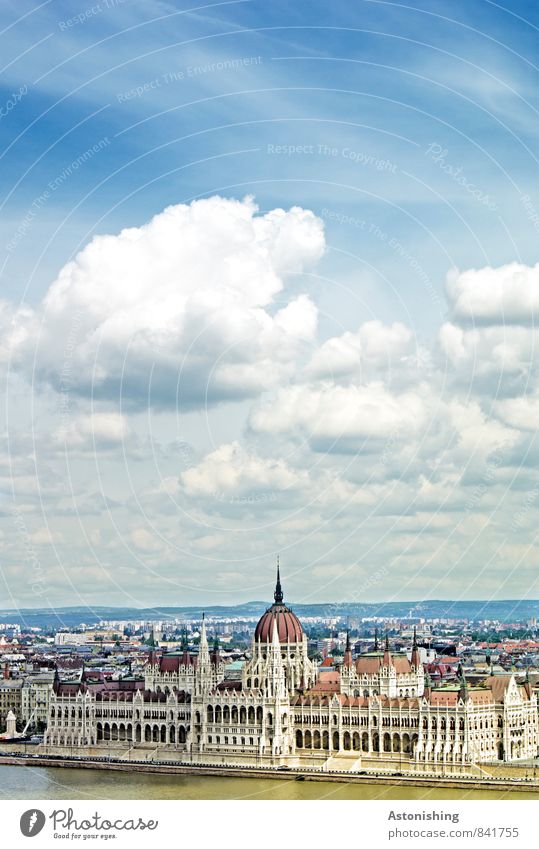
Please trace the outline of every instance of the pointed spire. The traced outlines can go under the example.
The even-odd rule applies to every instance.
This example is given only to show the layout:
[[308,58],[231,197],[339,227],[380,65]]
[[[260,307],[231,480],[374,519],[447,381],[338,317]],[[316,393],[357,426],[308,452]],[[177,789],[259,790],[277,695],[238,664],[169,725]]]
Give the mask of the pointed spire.
[[389,646],[389,638],[386,630],[385,642],[385,646],[382,664],[385,667],[389,667],[393,665],[392,659]]
[[466,679],[464,671],[460,663],[458,669],[458,673],[460,680],[460,686],[459,695],[462,701],[467,701],[468,697],[468,688]]
[[211,656],[211,660],[212,664],[216,666],[220,664],[221,660],[219,650],[219,641],[216,633],[215,634]]
[[280,652],[280,644],[277,625],[277,619],[275,616],[273,620],[272,643],[273,647],[278,649],[279,658],[281,657]]
[[353,661],[351,647],[349,630],[347,628],[347,633],[345,651],[343,660],[344,666],[352,666]]
[[187,629],[185,626],[182,633],[181,647],[182,651],[182,655],[180,659],[180,664],[184,666],[190,666],[192,662],[191,656],[189,652],[189,645]]
[[200,653],[208,651],[208,643],[207,638],[205,617],[205,613],[203,613],[202,616],[201,631],[200,635],[199,648]]
[[416,626],[414,626],[413,639],[412,651],[411,658],[411,664],[417,671],[421,663],[419,649],[417,641],[417,633]]
[[283,595],[280,579],[280,570],[279,555],[277,558],[277,577],[276,586],[274,594],[274,598],[275,604],[282,604],[284,596]]
[[532,696],[532,690],[529,673],[529,666],[527,666],[526,669],[526,673],[524,683],[525,692],[530,700]]
[[374,650],[377,651],[378,651],[379,646],[378,645],[378,629],[379,628],[375,627],[374,644]]

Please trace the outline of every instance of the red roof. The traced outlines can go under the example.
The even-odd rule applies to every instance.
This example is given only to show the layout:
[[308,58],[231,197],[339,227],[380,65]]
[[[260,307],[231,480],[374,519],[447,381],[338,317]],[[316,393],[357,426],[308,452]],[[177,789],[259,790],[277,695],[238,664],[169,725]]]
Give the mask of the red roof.
[[263,615],[256,626],[255,633],[255,640],[263,642],[271,642],[273,638],[274,623],[276,622],[279,641],[282,643],[293,643],[302,642],[303,638],[303,630],[298,618],[289,608],[282,604],[273,604]]
[[377,655],[360,655],[357,659],[355,664],[358,674],[374,674],[378,673],[381,667],[389,660],[390,664],[395,668],[397,673],[404,674],[410,673],[412,669],[410,662],[406,656],[398,655],[389,655],[389,659],[384,655],[379,654]]
[[328,692],[334,692],[338,693],[340,690],[340,674],[338,671],[330,670],[320,670],[317,680],[309,692],[315,693]]

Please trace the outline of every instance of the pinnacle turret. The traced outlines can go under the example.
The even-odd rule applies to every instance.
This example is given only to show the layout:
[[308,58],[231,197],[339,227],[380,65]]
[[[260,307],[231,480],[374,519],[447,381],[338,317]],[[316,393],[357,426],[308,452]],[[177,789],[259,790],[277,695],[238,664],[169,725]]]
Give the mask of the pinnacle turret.
[[275,590],[274,595],[274,600],[275,604],[282,604],[284,596],[282,590],[280,578],[280,570],[279,557],[277,557],[277,577]]

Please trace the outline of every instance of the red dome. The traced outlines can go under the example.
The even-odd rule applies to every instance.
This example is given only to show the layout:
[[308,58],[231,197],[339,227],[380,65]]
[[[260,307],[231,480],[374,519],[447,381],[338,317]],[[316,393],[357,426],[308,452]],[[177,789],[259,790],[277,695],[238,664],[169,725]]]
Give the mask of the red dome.
[[280,643],[293,643],[302,642],[303,638],[303,631],[300,622],[294,613],[283,604],[273,604],[263,615],[256,626],[255,633],[255,640],[265,642],[271,642],[273,638],[274,621],[277,623],[277,630]]

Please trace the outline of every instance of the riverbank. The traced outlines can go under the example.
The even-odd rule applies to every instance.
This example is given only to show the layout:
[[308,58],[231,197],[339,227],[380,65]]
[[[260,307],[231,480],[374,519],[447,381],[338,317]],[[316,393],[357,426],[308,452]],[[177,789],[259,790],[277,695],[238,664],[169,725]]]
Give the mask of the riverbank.
[[129,773],[133,774],[190,776],[218,778],[229,778],[307,782],[339,783],[375,786],[384,785],[391,787],[470,791],[475,790],[487,792],[525,794],[539,799],[539,781],[525,778],[432,776],[412,774],[383,774],[372,771],[325,771],[306,768],[269,768],[217,766],[213,765],[138,761],[123,761],[105,758],[101,759],[36,755],[11,755],[1,754],[0,765],[21,767],[87,770]]

